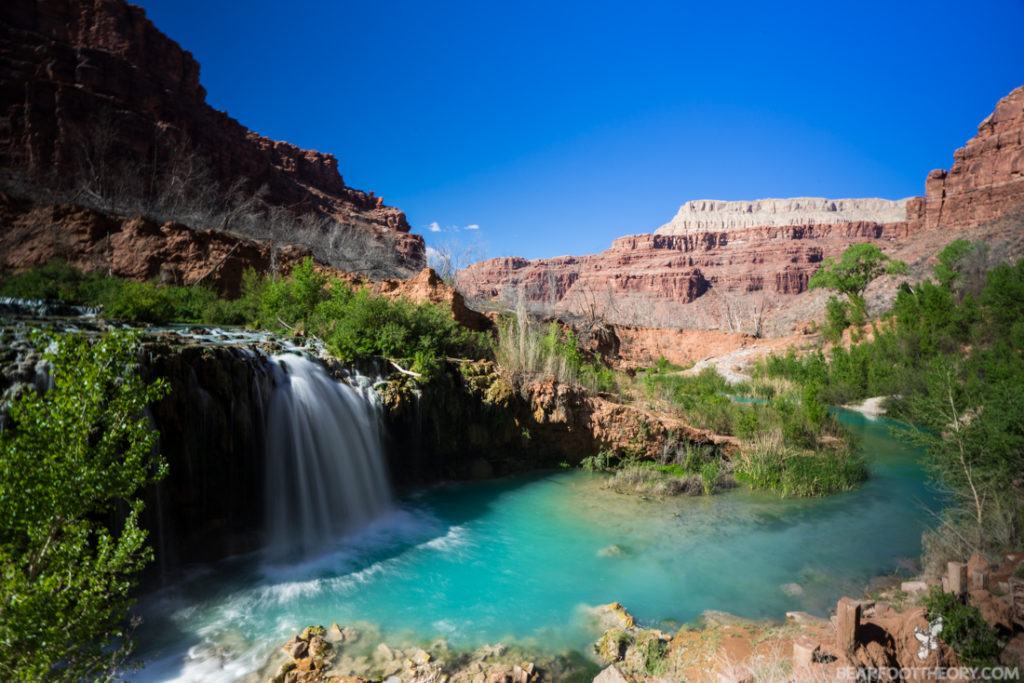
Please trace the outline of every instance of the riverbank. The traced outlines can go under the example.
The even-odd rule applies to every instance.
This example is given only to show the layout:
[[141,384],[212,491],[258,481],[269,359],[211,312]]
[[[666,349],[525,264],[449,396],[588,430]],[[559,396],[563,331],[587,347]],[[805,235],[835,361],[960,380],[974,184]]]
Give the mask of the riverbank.
[[[591,680],[595,683],[661,683],[667,681],[705,681],[721,683],[782,683],[788,681],[893,680],[901,670],[913,680],[972,679],[987,678],[1019,680],[1024,666],[1024,610],[1014,604],[1014,594],[1024,595],[1024,580],[1013,578],[1024,563],[1024,554],[1009,556],[995,569],[979,557],[951,567],[943,580],[908,581],[860,598],[841,597],[826,618],[799,611],[787,612],[785,621],[752,620],[717,611],[706,611],[696,623],[673,631],[642,627],[622,604],[612,603],[589,609],[588,616],[603,633],[587,651],[557,657],[545,656],[534,650],[490,644],[471,651],[453,651],[445,641],[402,650],[340,625],[308,627],[285,643],[267,664],[269,683],[378,683],[426,683],[436,681],[459,683],[535,683]],[[990,660],[979,659],[978,649],[967,647],[961,621],[971,608],[978,609],[987,626],[1002,637]],[[956,614],[938,612],[938,594],[956,595],[962,590],[967,607],[955,607]],[[988,666],[989,675],[975,674]],[[964,649],[960,654],[948,641]]]

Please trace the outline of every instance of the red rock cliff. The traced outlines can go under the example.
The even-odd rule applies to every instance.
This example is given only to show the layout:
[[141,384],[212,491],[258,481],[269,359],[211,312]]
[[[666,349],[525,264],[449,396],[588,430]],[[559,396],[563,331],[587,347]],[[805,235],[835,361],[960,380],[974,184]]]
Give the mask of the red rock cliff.
[[1016,89],[998,102],[994,111],[979,124],[977,135],[954,153],[954,163],[949,171],[938,169],[929,173],[926,182],[926,196],[919,206],[916,218],[926,229],[947,228],[962,229],[998,219],[1005,214],[1018,208],[1024,203],[1024,86]]
[[[265,203],[285,207],[294,212],[326,215],[337,221],[336,229],[352,227],[388,236],[396,269],[415,273],[426,263],[422,237],[408,234],[409,224],[400,209],[384,206],[381,197],[345,186],[336,157],[259,136],[208,104],[195,58],[151,24],[142,9],[118,0],[8,0],[0,5],[0,161],[5,171],[52,178],[76,172],[81,141],[95,135],[97,122],[107,121],[123,158],[141,163],[152,159],[158,149],[156,141],[173,133],[177,139],[186,140],[212,167],[216,182],[226,187],[242,179],[250,191],[266,187]],[[287,241],[287,234],[275,238]]]

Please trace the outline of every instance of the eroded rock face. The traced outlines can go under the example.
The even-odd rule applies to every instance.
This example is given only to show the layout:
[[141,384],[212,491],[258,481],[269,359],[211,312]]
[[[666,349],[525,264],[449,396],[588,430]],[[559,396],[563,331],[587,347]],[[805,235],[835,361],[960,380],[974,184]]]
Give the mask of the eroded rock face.
[[857,222],[891,223],[906,220],[908,199],[890,200],[875,198],[845,199],[831,199],[815,197],[779,199],[763,199],[748,201],[692,200],[684,203],[672,220],[657,229],[656,234],[677,235],[765,226],[787,226]]
[[977,134],[954,153],[954,165],[948,170],[937,169],[928,174],[925,199],[911,209],[916,212],[914,219],[928,229],[971,227],[997,219],[1024,204],[1024,86],[1016,89],[998,102],[994,111],[979,124]]
[[426,264],[422,237],[408,234],[409,224],[400,209],[385,206],[381,197],[345,186],[335,156],[264,138],[207,104],[196,60],[148,21],[143,10],[120,0],[11,0],[0,7],[0,121],[0,167],[35,178],[58,178],[81,171],[83,141],[108,134],[113,137],[103,144],[118,151],[125,162],[149,163],[159,149],[157,140],[180,139],[211,164],[215,182],[225,187],[241,181],[252,191],[265,186],[264,202],[296,212],[329,215],[341,226],[387,234],[393,247],[393,267],[415,273]]
[[747,228],[740,230],[679,235],[651,234],[634,235],[616,239],[609,250],[594,255],[533,260],[502,258],[477,263],[459,273],[458,285],[470,300],[496,301],[511,306],[521,299],[533,309],[549,315],[600,316],[616,324],[646,327],[722,330],[736,333],[763,334],[769,330],[773,314],[794,296],[806,292],[810,278],[825,258],[839,255],[849,245],[870,240],[885,247],[907,238],[908,223],[847,222],[831,224]]
[[275,249],[269,244],[209,230],[198,230],[173,222],[160,223],[143,217],[122,218],[74,205],[41,205],[0,193],[0,270],[17,270],[40,266],[52,260],[62,260],[84,272],[98,272],[141,281],[156,279],[166,284],[186,285],[203,284],[229,296],[239,294],[243,272],[249,268],[265,273],[273,265],[284,271],[311,253],[308,248],[288,244]]

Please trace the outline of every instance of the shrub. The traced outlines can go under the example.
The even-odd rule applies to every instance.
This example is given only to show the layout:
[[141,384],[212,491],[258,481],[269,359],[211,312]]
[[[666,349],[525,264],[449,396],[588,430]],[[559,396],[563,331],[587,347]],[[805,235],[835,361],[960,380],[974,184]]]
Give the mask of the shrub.
[[43,395],[28,391],[13,402],[9,413],[14,427],[0,432],[0,597],[0,677],[4,680],[65,680],[102,679],[123,661],[129,650],[129,634],[123,629],[137,573],[153,557],[138,519],[143,506],[139,491],[161,478],[166,470],[162,460],[153,454],[158,438],[143,415],[146,407],[165,393],[164,383],[144,384],[137,374],[135,338],[113,333],[92,342],[83,336],[56,336],[45,355],[53,366],[53,387]]
[[848,313],[848,304],[835,297],[830,297],[827,302],[826,307],[826,320],[822,329],[825,337],[831,341],[836,342],[840,341],[843,333],[850,324],[850,319]]
[[720,463],[714,459],[703,464],[700,470],[700,475],[702,490],[705,495],[710,495],[715,491],[721,470]]
[[594,391],[615,392],[619,388],[615,372],[597,359],[587,361],[571,328],[564,328],[555,321],[543,326],[531,319],[524,306],[520,304],[514,315],[506,315],[499,321],[497,339],[494,346],[494,356],[501,367],[514,383],[536,377],[548,377],[567,384],[577,384]]
[[941,617],[943,626],[939,637],[952,648],[966,666],[987,666],[997,663],[1001,648],[995,633],[986,623],[977,608],[961,603],[957,596],[934,587],[923,601],[930,620]]
[[735,471],[736,478],[755,489],[772,490],[784,496],[811,497],[825,495],[851,489],[866,479],[868,472],[863,458],[843,450],[825,449],[818,452],[802,452],[786,446],[780,433],[774,431],[743,446]]

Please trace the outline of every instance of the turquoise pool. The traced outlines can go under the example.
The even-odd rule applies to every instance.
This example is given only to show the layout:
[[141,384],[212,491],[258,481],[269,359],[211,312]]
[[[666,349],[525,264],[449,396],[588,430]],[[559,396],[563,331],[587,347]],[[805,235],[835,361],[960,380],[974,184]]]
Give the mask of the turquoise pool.
[[859,490],[819,500],[787,500],[739,489],[711,497],[644,500],[603,490],[602,477],[575,471],[551,472],[478,483],[439,486],[402,499],[394,511],[314,560],[288,567],[266,567],[254,558],[240,558],[209,569],[144,601],[140,652],[147,665],[137,676],[144,680],[233,680],[258,666],[267,652],[306,624],[375,623],[390,641],[428,641],[441,636],[457,647],[512,640],[550,650],[584,649],[594,640],[585,607],[618,600],[646,624],[690,622],[706,610],[722,610],[749,617],[781,618],[788,609],[825,613],[841,593],[858,593],[872,577],[896,570],[903,560],[919,556],[921,534],[938,504],[911,449],[890,437],[887,421],[871,421],[853,412],[841,417],[860,437],[872,469],[872,478]]

